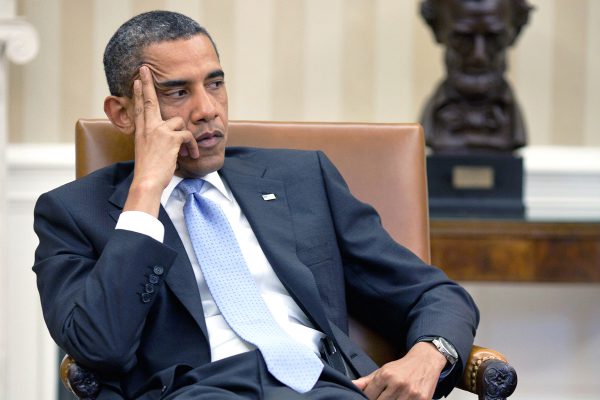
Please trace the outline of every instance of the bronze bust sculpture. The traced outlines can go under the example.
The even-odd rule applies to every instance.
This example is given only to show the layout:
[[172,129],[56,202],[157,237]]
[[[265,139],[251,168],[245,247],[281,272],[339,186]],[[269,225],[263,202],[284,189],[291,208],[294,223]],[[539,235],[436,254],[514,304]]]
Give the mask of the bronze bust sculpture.
[[445,45],[445,60],[447,75],[425,106],[421,120],[425,129],[427,145],[436,153],[509,152],[526,144],[526,130],[520,110],[511,88],[503,76],[506,69],[506,49],[514,44],[522,29],[527,23],[531,7],[526,0],[422,0],[421,5],[421,14],[431,28],[437,42]]

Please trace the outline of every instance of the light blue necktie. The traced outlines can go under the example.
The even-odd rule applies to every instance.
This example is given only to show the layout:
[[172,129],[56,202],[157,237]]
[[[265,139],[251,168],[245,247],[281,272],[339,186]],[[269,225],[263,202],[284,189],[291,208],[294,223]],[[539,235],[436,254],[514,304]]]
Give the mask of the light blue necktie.
[[184,208],[184,216],[193,247],[208,287],[218,307],[229,326],[244,340],[256,346],[260,351],[271,374],[281,382],[300,393],[304,393],[312,389],[319,377],[324,365],[313,351],[292,339],[276,322],[261,296],[258,288],[247,267],[233,232],[223,212],[217,204],[199,194],[205,180],[199,179],[185,179],[178,185],[186,196]]

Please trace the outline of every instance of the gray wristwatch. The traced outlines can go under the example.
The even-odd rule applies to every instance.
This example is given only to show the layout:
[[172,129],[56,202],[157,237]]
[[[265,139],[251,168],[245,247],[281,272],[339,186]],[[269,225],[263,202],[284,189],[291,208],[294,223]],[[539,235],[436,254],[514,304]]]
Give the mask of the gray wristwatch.
[[458,359],[458,354],[456,350],[452,344],[442,337],[432,337],[430,338],[423,338],[421,341],[431,342],[437,349],[447,360],[450,365],[454,365]]

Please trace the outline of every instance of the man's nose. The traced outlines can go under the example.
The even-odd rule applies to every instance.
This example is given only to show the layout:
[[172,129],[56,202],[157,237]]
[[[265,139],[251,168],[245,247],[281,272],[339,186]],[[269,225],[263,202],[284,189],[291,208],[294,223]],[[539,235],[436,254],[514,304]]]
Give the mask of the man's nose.
[[202,88],[195,93],[193,97],[193,104],[192,117],[193,121],[198,122],[207,122],[212,120],[216,118],[217,114],[216,100],[211,96],[205,88]]

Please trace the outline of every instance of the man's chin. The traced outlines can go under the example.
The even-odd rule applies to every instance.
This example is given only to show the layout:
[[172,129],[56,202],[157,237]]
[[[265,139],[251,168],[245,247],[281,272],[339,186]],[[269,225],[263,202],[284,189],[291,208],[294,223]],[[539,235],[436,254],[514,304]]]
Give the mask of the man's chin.
[[224,165],[224,154],[209,156],[202,156],[196,160],[189,157],[179,157],[178,160],[175,175],[187,178],[196,178],[204,176],[212,172],[218,171]]

